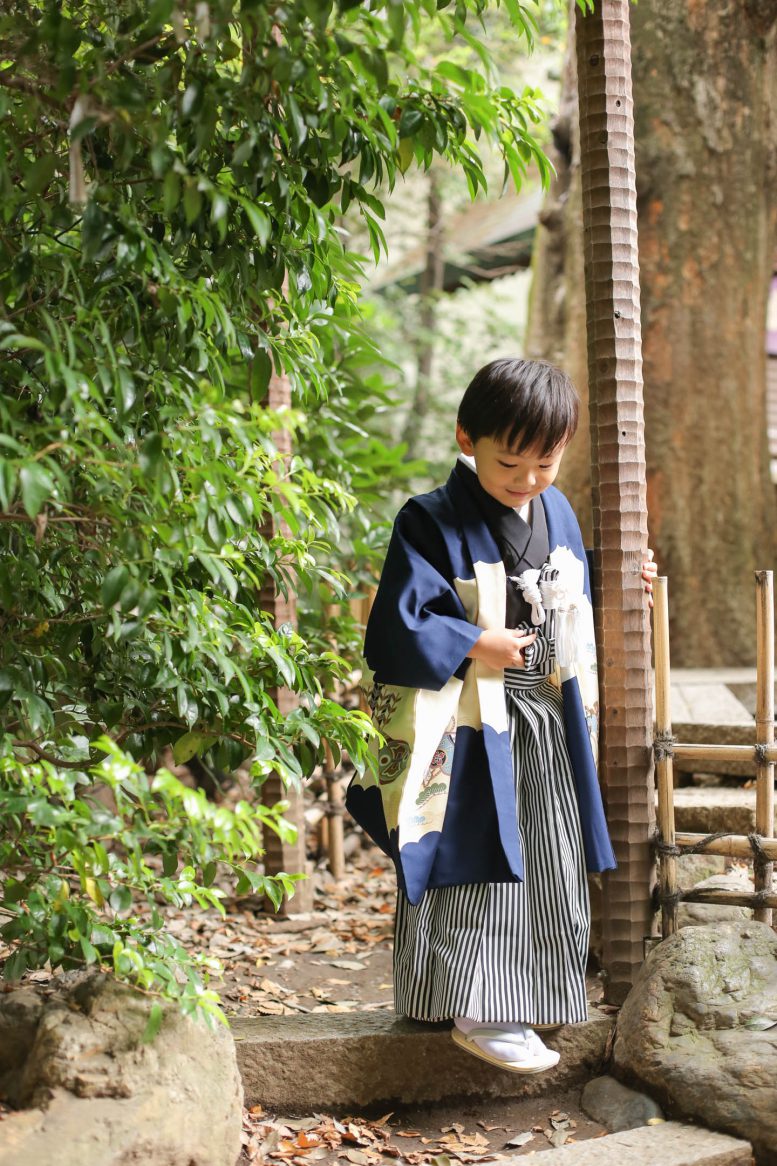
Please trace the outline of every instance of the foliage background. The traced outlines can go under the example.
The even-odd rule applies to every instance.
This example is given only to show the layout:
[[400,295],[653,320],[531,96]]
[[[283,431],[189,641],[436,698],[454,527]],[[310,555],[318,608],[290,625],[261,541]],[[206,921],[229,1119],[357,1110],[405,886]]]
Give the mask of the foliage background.
[[[484,0],[433,2],[298,0],[286,4],[100,0],[88,6],[16,0],[0,16],[0,624],[2,937],[13,951],[4,972],[14,978],[27,967],[100,963],[148,991],[177,996],[184,1007],[219,1014],[206,974],[164,934],[158,916],[147,926],[132,912],[136,899],[218,903],[217,870],[278,900],[292,880],[266,878],[256,867],[262,822],[287,830],[278,814],[246,804],[216,809],[157,767],[166,747],[179,762],[197,754],[226,769],[248,760],[257,783],[271,772],[299,782],[321,758],[325,739],[364,765],[369,730],[364,718],[326,697],[351,665],[314,620],[302,630],[274,626],[265,598],[275,589],[346,591],[352,584],[333,565],[374,544],[367,507],[402,472],[401,451],[369,431],[375,415],[389,403],[381,357],[360,315],[360,287],[368,259],[349,243],[343,215],[359,216],[373,261],[385,250],[383,196],[403,171],[443,158],[464,175],[471,197],[487,185],[477,139],[498,151],[505,180],[519,184],[529,166],[549,175],[534,129],[541,115],[533,89],[517,94],[496,80],[479,21],[490,7]],[[535,36],[530,6],[504,0],[512,38]],[[272,414],[263,402],[272,376],[288,378],[290,406]],[[298,696],[297,709],[282,717],[274,696],[285,685]],[[278,432],[291,431],[297,452],[288,461],[278,457]],[[478,68],[453,59],[459,43]]]

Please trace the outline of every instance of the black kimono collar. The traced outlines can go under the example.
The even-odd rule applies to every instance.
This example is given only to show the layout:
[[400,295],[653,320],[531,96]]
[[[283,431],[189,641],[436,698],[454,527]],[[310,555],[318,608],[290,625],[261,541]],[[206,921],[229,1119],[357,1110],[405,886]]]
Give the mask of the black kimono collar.
[[[508,577],[522,574],[525,570],[541,568],[549,555],[549,542],[546,517],[541,498],[531,500],[528,522],[521,517],[516,510],[499,502],[484,490],[475,472],[459,458],[453,472],[474,500],[496,543]],[[531,607],[523,598],[522,592],[508,579],[506,625],[511,628],[530,621]]]

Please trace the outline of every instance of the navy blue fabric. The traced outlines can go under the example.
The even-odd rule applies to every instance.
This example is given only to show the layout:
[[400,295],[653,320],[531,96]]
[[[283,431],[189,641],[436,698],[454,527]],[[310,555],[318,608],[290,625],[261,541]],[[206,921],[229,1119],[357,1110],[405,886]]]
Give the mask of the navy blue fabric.
[[[523,864],[515,828],[516,815],[515,786],[510,765],[506,768],[508,781],[494,782],[483,732],[465,726],[458,730],[445,818],[428,883],[428,887],[523,879]],[[406,880],[410,885],[406,855],[417,843],[401,848]],[[486,727],[485,736],[497,737],[492,729]],[[417,901],[407,889],[410,902]],[[505,732],[504,737],[509,751],[509,739]]]
[[346,802],[349,813],[361,826],[367,834],[383,852],[392,857],[395,856],[396,848],[392,843],[386,823],[382,799],[379,787],[375,784],[366,788],[352,782],[347,789]]
[[572,677],[562,683],[563,713],[568,751],[571,759],[579,809],[586,861],[589,870],[599,871],[614,869],[617,864],[604,817],[601,808],[601,797],[598,777],[591,752],[587,723],[584,715],[577,677]]
[[[494,563],[501,560],[496,543],[472,496],[453,471],[445,487],[409,500],[397,516],[365,640],[365,657],[378,683],[439,691],[454,674],[463,678],[470,662],[466,656],[482,631],[468,621],[453,580],[474,578],[474,562]],[[388,835],[377,786],[365,792],[352,784],[345,799],[350,812],[378,844],[395,858],[399,883],[414,904],[427,887],[522,880],[523,866],[516,820],[514,779],[508,735],[486,725],[483,732],[462,726],[457,730],[451,783],[442,831],[429,833],[419,841],[403,845],[395,830]],[[614,862],[577,679],[562,685],[569,751],[577,787],[587,867],[593,871],[613,868]],[[552,485],[539,496],[546,518],[550,549],[566,545],[584,565],[585,592],[590,600],[590,574],[577,520],[565,496]]]
[[465,563],[457,552],[462,536],[449,519],[443,526],[439,521],[443,516],[435,498],[438,491],[406,503],[396,518],[380,582],[366,630],[364,656],[378,683],[439,691],[453,675],[463,676],[469,662],[467,655],[482,631],[467,620],[466,613],[453,585],[453,577],[472,578],[472,566]]

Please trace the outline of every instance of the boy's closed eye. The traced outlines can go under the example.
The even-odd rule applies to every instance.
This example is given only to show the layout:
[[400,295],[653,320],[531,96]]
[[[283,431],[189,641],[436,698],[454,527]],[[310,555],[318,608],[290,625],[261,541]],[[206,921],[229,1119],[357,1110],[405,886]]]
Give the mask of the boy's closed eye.
[[[504,468],[513,469],[518,468],[517,463],[510,463],[500,460],[498,464]],[[548,470],[552,468],[552,463],[548,464],[540,464],[538,468],[542,470]]]

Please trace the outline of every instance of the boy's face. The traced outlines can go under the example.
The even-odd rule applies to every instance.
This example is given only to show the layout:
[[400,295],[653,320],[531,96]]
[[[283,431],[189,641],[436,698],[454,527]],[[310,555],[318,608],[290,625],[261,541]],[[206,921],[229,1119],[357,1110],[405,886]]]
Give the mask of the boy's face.
[[513,452],[499,439],[484,436],[473,442],[458,423],[455,431],[457,442],[463,453],[474,458],[479,481],[488,494],[504,505],[520,509],[555,481],[567,444],[559,446],[549,454],[536,447],[517,453]]

